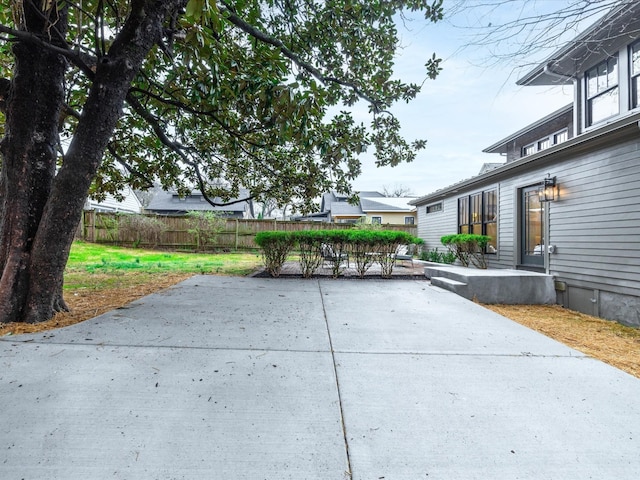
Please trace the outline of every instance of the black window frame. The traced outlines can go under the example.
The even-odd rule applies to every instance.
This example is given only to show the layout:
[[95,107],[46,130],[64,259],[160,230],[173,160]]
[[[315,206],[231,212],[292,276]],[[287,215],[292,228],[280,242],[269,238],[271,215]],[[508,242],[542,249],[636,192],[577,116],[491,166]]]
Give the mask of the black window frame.
[[425,210],[425,213],[428,214],[440,212],[444,211],[443,210],[443,202],[439,202],[431,205],[428,205]]
[[485,250],[485,254],[497,254],[498,238],[497,222],[498,218],[498,195],[497,188],[485,190],[467,195],[458,198],[458,233],[470,233],[487,235],[488,226],[492,224],[496,233],[495,236]]

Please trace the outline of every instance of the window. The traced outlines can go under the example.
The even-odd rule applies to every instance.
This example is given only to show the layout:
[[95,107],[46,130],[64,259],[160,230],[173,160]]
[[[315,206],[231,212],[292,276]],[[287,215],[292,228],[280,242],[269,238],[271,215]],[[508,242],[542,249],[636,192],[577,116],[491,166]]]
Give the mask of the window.
[[414,225],[415,221],[414,217],[412,216],[408,216],[404,217],[404,224],[407,225]]
[[442,202],[440,202],[426,207],[426,212],[427,214],[431,213],[440,212],[443,210],[443,206]]
[[463,197],[458,200],[458,225],[459,223],[458,233],[469,233],[469,197]]
[[487,246],[486,253],[497,253],[497,237],[498,233],[497,228],[497,190],[490,190],[463,197],[458,199],[458,233],[469,233],[487,235],[491,237],[491,239]]
[[568,139],[568,129],[566,128],[562,130],[540,139],[532,143],[527,145],[522,148],[522,155],[523,157],[546,149],[554,145],[556,145],[565,141]]
[[550,138],[546,138],[546,139],[538,141],[538,150],[540,151],[549,148],[551,145],[551,140]]
[[618,76],[617,57],[611,57],[586,72],[585,78],[586,82],[587,105],[587,117],[588,125],[592,125],[606,119],[619,113],[619,99]]
[[487,253],[497,253],[497,233],[498,235],[497,226],[497,194],[496,190],[492,190],[483,193],[483,230],[484,234],[492,237],[487,246]]
[[640,83],[640,42],[637,42],[630,47],[631,51],[630,55],[631,59],[631,65],[630,69],[631,77],[631,108],[635,108],[640,107],[639,97]]
[[382,224],[382,217],[380,216],[372,216],[371,221],[372,224]]
[[469,233],[481,235],[482,233],[482,194],[481,193],[470,196],[470,210]]
[[568,130],[566,129],[553,135],[553,144],[556,145],[560,143],[565,142],[568,138]]

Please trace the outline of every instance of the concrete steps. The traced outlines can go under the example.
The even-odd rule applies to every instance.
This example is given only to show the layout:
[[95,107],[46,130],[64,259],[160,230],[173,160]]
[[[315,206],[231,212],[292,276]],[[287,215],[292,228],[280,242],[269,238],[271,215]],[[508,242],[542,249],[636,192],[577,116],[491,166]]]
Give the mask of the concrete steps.
[[430,279],[432,285],[451,291],[461,296],[466,297],[466,291],[468,288],[468,284],[463,282],[448,278],[444,277],[431,277]]
[[431,279],[432,285],[451,291],[465,298],[489,304],[556,304],[556,297],[553,276],[528,271],[507,269],[490,269],[484,270],[455,266],[435,264],[431,264],[425,267],[425,276]]

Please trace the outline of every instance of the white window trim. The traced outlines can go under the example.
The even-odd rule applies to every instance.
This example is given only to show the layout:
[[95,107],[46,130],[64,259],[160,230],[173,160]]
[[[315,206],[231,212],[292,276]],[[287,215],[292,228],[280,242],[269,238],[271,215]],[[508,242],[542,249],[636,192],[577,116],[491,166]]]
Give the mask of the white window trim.
[[[549,148],[565,141],[568,140],[569,136],[568,127],[566,127],[560,130],[559,130],[526,145],[522,147],[521,154],[522,157],[530,155]],[[556,136],[564,133],[566,133],[566,139],[561,142],[556,142]],[[541,149],[540,150],[539,145],[545,141],[549,141],[549,146]],[[533,147],[533,151],[529,153],[525,153],[526,149],[531,148],[529,147]]]

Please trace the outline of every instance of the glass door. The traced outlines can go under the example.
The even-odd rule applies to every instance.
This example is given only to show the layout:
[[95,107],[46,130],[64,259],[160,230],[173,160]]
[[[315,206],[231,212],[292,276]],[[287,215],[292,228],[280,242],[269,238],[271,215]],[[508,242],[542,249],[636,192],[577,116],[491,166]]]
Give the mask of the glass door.
[[538,193],[539,185],[522,188],[520,202],[521,206],[520,219],[521,228],[520,253],[520,263],[524,266],[544,267],[544,253],[545,249],[544,245],[545,231],[544,233],[545,203],[540,201]]

